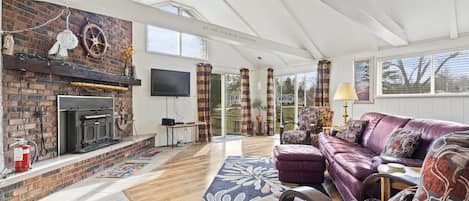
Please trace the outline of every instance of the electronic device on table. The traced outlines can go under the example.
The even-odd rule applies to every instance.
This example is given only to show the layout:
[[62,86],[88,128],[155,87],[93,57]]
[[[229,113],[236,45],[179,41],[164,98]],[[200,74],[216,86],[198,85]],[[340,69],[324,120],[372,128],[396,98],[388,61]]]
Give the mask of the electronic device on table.
[[176,124],[175,119],[167,118],[163,118],[162,121],[162,125],[168,126],[172,126]]

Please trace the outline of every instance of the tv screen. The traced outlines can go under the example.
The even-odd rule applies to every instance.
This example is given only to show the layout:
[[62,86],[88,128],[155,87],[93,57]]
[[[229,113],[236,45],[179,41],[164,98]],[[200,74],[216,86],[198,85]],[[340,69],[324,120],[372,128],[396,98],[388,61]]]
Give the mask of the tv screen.
[[151,96],[190,96],[190,72],[185,72],[175,71],[155,69],[151,69]]

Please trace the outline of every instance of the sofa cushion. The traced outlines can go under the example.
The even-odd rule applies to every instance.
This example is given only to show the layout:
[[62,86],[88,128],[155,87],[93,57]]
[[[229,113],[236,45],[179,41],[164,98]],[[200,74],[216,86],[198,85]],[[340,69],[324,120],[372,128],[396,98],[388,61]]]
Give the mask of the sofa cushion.
[[346,141],[353,143],[358,143],[359,140],[368,122],[367,120],[351,120],[347,122],[347,123],[336,135],[336,137],[340,138]]
[[411,119],[407,117],[396,116],[392,116],[388,115],[390,116],[384,116],[378,123],[371,134],[367,142],[364,146],[370,149],[374,152],[376,153],[380,153],[383,151],[386,144],[388,140],[392,134],[396,129],[401,128]]
[[274,157],[278,160],[281,161],[285,160],[286,161],[323,161],[324,159],[323,155],[321,153],[318,149],[313,146],[309,145],[287,144],[283,144],[279,145],[276,145],[273,150]]
[[347,201],[356,200],[360,197],[362,186],[362,181],[364,180],[360,180],[355,177],[348,172],[348,171],[344,169],[344,167],[337,163],[330,163],[332,164],[328,164],[328,171],[331,177],[333,178],[335,186],[337,187],[337,189],[341,195],[342,199]]
[[423,160],[428,152],[431,145],[434,140],[446,134],[458,131],[469,131],[469,125],[452,122],[438,120],[418,119],[413,119],[406,124],[404,128],[411,131],[421,133],[421,141],[419,146],[415,154],[414,153],[415,158],[421,159]]
[[422,169],[422,173],[420,178],[420,182],[414,200],[469,200],[469,147],[469,132],[452,133],[437,139],[434,143],[425,159]]
[[365,153],[371,155],[376,155],[375,153],[368,149],[357,144],[349,143],[336,143],[332,142],[323,145],[327,152],[328,152],[332,155],[335,155],[339,153],[356,153],[360,152],[361,153]]
[[375,172],[373,168],[372,170],[372,158],[377,155],[372,153],[364,152],[353,152],[349,153],[339,153],[334,156],[335,160],[339,164],[352,175],[358,179],[363,180],[368,176]]
[[411,158],[418,147],[420,142],[420,138],[421,134],[411,131],[404,129],[397,129],[392,135],[388,141],[382,154],[386,156],[398,157],[398,158],[402,157],[403,158]]
[[341,139],[334,136],[324,135],[325,134],[320,134],[318,140],[320,144],[337,143],[346,144],[350,144],[350,143],[346,141]]
[[361,120],[368,120],[368,123],[364,131],[363,132],[360,143],[361,144],[366,147],[367,147],[368,141],[372,133],[376,126],[383,117],[387,115],[386,114],[373,112],[369,112],[362,115]]

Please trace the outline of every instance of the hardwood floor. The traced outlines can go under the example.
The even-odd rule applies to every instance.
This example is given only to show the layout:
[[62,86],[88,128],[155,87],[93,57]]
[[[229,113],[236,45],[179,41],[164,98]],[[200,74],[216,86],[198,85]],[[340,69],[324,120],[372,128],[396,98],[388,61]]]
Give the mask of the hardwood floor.
[[275,144],[279,144],[279,140],[263,136],[261,137],[247,137],[242,140],[217,143],[213,143],[194,145],[189,145],[183,148],[177,148],[173,150],[168,149],[168,151],[178,151],[180,152],[166,163],[154,170],[155,175],[160,175],[153,179],[137,185],[124,191],[130,201],[197,201],[202,200],[203,195],[223,163],[226,157],[230,155],[251,156],[272,156],[272,148]]
[[273,146],[280,142],[272,138],[262,137],[246,137],[244,140],[194,145],[188,145],[169,161],[155,170],[155,174],[161,174],[155,179],[145,182],[126,190],[125,193],[131,201],[170,201],[182,200],[180,201],[200,200],[228,155],[259,156],[271,156]]

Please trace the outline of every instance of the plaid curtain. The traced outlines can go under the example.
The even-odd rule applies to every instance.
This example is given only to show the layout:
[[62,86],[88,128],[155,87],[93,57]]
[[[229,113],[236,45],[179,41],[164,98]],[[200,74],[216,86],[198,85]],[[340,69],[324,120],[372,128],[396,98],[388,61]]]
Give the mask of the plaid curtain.
[[242,123],[241,132],[243,135],[247,135],[251,134],[251,130],[249,130],[252,129],[251,125],[251,106],[250,93],[249,74],[249,70],[246,68],[244,68],[240,70],[241,82],[241,107]]
[[267,120],[269,128],[269,135],[273,135],[274,133],[274,108],[274,95],[273,76],[273,70],[272,68],[268,68],[267,71],[267,111],[266,109]]
[[330,72],[331,62],[327,60],[322,60],[318,62],[317,73],[317,86],[315,92],[315,106],[329,106],[330,104],[329,96],[330,76]]
[[206,142],[211,142],[210,114],[210,85],[212,65],[208,64],[200,63],[197,66],[197,90],[198,120],[207,124],[199,126],[199,141]]

